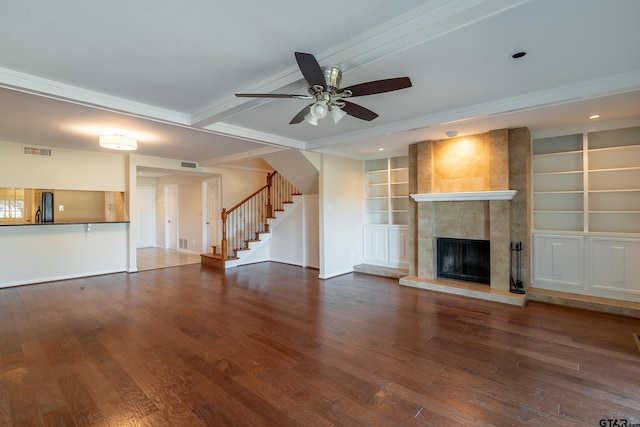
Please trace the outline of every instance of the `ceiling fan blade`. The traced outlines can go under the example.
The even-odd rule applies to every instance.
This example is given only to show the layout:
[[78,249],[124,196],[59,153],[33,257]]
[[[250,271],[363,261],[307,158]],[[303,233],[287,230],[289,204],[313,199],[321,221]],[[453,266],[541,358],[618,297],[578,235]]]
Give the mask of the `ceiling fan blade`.
[[310,87],[316,86],[320,86],[324,88],[326,84],[323,72],[315,57],[311,54],[298,52],[295,52],[295,56],[300,70]]
[[356,104],[342,100],[345,104],[342,108],[347,114],[352,116],[363,120],[370,121],[378,117],[378,114],[366,108]]
[[306,115],[310,113],[310,109],[313,104],[310,104],[303,109],[291,120],[289,124],[297,124],[303,121]]
[[309,95],[285,94],[264,94],[240,93],[236,93],[235,96],[237,97],[241,97],[264,98],[279,98],[300,99],[311,99],[313,98]]
[[407,88],[413,86],[409,77],[401,77],[399,78],[393,78],[367,82],[340,89],[337,93],[342,93],[347,90],[351,92],[353,96],[362,96],[375,94],[393,91]]

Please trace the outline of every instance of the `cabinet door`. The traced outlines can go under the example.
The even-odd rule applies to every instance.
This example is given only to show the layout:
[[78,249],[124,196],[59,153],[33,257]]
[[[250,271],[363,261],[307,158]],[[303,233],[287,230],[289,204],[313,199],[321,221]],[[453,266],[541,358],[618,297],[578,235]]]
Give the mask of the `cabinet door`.
[[386,263],[388,259],[388,228],[386,227],[365,226],[363,235],[364,255],[365,262],[377,262]]
[[401,266],[408,265],[409,259],[409,232],[408,228],[393,227],[389,229],[389,263],[396,266]]
[[640,296],[640,262],[640,240],[632,239],[597,237],[592,237],[590,247],[591,263],[591,285],[594,289],[610,291],[633,295]]
[[535,234],[533,238],[534,253],[533,260],[533,281],[535,286],[547,289],[568,290],[584,287],[583,261],[584,257],[584,236],[571,236],[540,234]]

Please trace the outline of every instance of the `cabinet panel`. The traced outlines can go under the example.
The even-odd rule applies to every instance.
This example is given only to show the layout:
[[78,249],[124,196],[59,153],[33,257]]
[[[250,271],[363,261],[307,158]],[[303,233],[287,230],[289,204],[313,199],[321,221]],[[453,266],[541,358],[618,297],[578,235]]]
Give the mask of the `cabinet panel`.
[[389,263],[394,264],[401,265],[409,262],[409,230],[406,228],[395,228],[393,227],[389,229]]
[[388,258],[388,227],[377,227],[365,226],[363,232],[364,230],[363,240],[365,261],[370,262],[377,262],[386,263]]
[[623,239],[601,238],[593,237],[591,245],[591,286],[595,289],[605,290],[631,294],[640,295],[640,250],[640,240]]
[[583,274],[584,240],[583,236],[573,236],[553,235],[535,234],[533,241],[534,250],[533,263],[533,281],[537,284],[549,284],[558,286],[559,290],[566,288],[584,288]]

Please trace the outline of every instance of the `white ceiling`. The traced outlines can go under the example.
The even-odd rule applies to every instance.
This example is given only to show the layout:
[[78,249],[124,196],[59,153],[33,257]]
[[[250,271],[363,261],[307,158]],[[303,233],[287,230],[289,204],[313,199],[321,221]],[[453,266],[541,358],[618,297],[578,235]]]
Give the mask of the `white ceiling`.
[[[3,0],[0,16],[0,140],[29,144],[99,151],[97,136],[103,133],[121,133],[138,137],[140,154],[185,160],[210,165],[258,156],[293,147],[364,159],[391,153],[404,153],[409,143],[427,139],[444,139],[446,131],[455,130],[461,135],[508,127],[528,126],[532,131],[583,125],[591,114],[600,113],[600,121],[636,120],[640,115],[640,0],[427,0],[324,0],[316,11],[310,3],[297,0],[258,1],[152,0],[94,2],[67,0],[63,2]],[[294,51],[313,53],[322,66],[340,66],[343,71],[343,87],[372,80],[408,76],[414,84],[409,89],[352,99],[381,115],[370,123],[348,116],[337,124],[326,118],[316,127],[304,123],[289,125],[289,120],[310,102],[305,100],[236,98],[233,93],[307,93],[294,57]],[[526,50],[526,57],[515,61],[510,54]]]

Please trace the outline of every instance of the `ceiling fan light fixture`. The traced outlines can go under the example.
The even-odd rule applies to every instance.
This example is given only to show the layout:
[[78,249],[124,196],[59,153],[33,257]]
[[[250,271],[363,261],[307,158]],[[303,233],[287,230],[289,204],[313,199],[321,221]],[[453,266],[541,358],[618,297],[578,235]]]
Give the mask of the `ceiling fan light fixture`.
[[320,119],[325,118],[329,110],[329,107],[326,101],[322,100],[315,103],[314,103],[310,110],[310,114],[317,119]]
[[336,125],[345,115],[346,117],[347,113],[337,106],[333,106],[330,111],[334,122]]
[[304,117],[304,121],[305,121],[310,124],[316,126],[318,125],[318,119],[310,113]]
[[133,138],[122,135],[100,135],[99,138],[99,145],[104,148],[129,151],[137,149],[137,140]]

